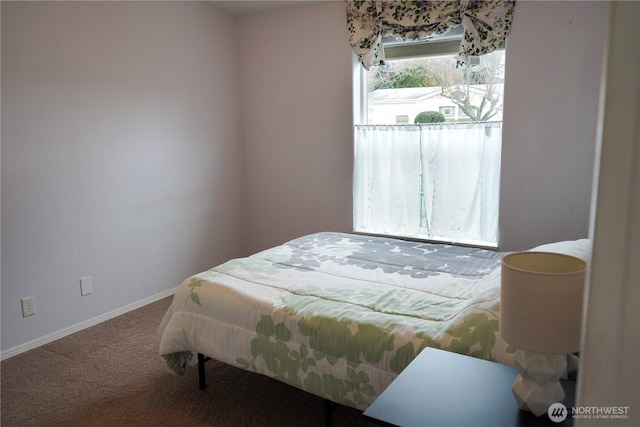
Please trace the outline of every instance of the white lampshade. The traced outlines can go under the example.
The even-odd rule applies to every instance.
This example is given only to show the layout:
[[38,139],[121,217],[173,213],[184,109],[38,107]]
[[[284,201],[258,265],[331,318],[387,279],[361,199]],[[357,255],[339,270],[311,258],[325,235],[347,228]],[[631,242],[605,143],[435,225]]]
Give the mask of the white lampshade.
[[521,252],[507,255],[502,259],[500,334],[505,341],[520,349],[543,354],[568,354],[579,350],[584,286],[587,265],[583,260],[569,255],[545,252]]

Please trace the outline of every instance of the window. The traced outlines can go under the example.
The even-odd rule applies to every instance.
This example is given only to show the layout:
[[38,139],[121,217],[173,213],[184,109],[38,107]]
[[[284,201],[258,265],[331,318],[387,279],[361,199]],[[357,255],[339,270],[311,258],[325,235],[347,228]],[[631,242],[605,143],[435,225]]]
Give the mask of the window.
[[445,56],[427,56],[410,59],[387,59],[393,56],[386,50],[386,65],[372,67],[370,71],[361,70],[366,84],[366,100],[360,111],[369,113],[355,129],[354,198],[354,231],[448,242],[473,244],[496,247],[498,242],[499,181],[502,122],[504,51],[500,50],[480,57],[469,68],[455,68],[456,57],[455,52]]
[[439,107],[440,114],[441,113],[442,113],[444,117],[453,117],[455,114],[455,107],[451,106],[448,106],[444,107]]

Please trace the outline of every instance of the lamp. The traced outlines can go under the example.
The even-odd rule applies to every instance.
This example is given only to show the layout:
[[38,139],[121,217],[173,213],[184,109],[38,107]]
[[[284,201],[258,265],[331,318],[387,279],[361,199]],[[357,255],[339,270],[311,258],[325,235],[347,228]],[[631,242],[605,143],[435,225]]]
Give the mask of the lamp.
[[514,358],[519,374],[512,386],[513,394],[521,409],[531,411],[537,416],[545,414],[551,404],[562,401],[565,395],[559,380],[567,368],[567,355],[579,350],[583,295],[586,267],[586,262],[573,256],[546,252],[520,252],[507,255],[502,259],[501,285],[500,334],[504,340],[517,348]]

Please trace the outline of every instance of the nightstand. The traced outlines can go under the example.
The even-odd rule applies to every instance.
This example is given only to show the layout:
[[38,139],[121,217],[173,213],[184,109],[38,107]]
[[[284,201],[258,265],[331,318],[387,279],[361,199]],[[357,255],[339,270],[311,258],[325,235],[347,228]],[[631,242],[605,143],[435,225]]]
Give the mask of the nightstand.
[[[364,417],[374,426],[429,427],[463,426],[478,427],[527,426],[569,426],[574,424],[570,414],[562,423],[555,423],[546,415],[538,417],[529,412],[520,410],[512,394],[511,386],[519,372],[513,367],[432,348],[425,348],[383,392],[364,413]],[[570,411],[575,402],[575,381],[561,381],[566,395],[563,403]]]

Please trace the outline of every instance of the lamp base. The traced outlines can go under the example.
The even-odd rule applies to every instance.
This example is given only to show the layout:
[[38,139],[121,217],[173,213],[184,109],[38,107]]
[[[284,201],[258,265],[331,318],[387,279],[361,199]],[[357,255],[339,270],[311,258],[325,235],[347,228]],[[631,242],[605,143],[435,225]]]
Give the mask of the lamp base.
[[537,416],[545,415],[550,405],[562,401],[566,395],[559,381],[567,367],[566,355],[539,354],[518,349],[514,356],[514,361],[520,373],[512,385],[512,391],[520,408],[531,412]]

